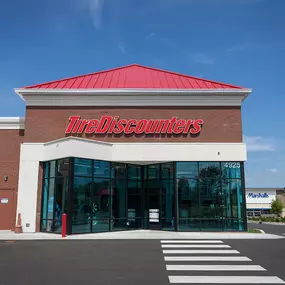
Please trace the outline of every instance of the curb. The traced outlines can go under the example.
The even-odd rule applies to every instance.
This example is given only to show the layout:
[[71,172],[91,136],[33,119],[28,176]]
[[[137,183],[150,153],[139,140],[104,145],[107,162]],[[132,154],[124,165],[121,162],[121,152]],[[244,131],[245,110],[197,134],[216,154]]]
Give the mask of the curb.
[[261,222],[261,223],[258,221],[254,221],[248,220],[247,223],[258,224],[273,225],[281,226],[285,226],[285,222]]

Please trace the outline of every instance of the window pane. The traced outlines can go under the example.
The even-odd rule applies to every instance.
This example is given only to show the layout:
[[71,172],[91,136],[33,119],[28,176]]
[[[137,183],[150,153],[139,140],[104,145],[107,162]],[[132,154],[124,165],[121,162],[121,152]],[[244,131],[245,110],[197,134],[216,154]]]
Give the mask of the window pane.
[[91,177],[92,175],[92,160],[76,158],[74,160],[74,175],[77,176],[86,176]]
[[160,177],[160,165],[158,164],[154,165],[148,165],[148,179],[159,179]]
[[[115,219],[120,219],[125,218],[127,217],[126,198],[126,181],[124,180],[114,180],[113,183],[112,190],[113,194],[112,199],[112,214]],[[121,219],[118,223],[120,224],[121,223]]]
[[73,198],[72,221],[72,233],[86,232],[90,232],[91,228],[90,229],[91,209],[91,192],[92,178],[76,177],[75,176],[74,181]]
[[128,195],[127,198],[127,214],[128,222],[132,223],[136,221],[136,219],[141,217],[141,199],[140,195]]
[[127,220],[126,218],[123,218],[119,219],[114,219],[112,222],[112,230],[115,231],[119,231],[126,230],[127,228]]
[[174,195],[163,195],[162,198],[162,209],[161,218],[170,222],[171,224],[174,219],[175,214],[174,211],[175,204],[174,201]]
[[162,195],[174,195],[174,186],[172,178],[171,180],[163,180],[160,182],[161,190]]
[[165,163],[161,165],[161,178],[164,179],[172,179],[173,177],[174,172],[174,168],[173,163]]
[[65,198],[64,179],[62,178],[56,178],[55,183],[55,195],[54,214],[54,231],[62,232],[61,231],[61,226],[62,214],[65,209]]
[[229,231],[231,230],[238,231],[236,230],[240,231],[244,231],[245,229],[243,220],[235,219],[226,219],[225,222],[225,230]]
[[140,218],[128,218],[126,224],[128,229],[137,229],[139,228],[140,230],[142,223],[142,219]]
[[161,219],[162,229],[165,230],[170,230],[174,231],[174,218],[170,218],[168,219]]
[[178,182],[178,206],[179,218],[191,218],[198,217],[200,216],[199,209],[199,193],[197,180],[193,179],[179,178],[177,184]]
[[50,172],[49,177],[55,177],[56,165],[56,161],[50,161]]
[[94,161],[94,176],[109,178],[110,178],[110,162],[100,161]]
[[193,178],[197,177],[198,173],[198,163],[196,162],[177,162],[177,178]]
[[48,204],[48,213],[47,218],[49,219],[53,219],[54,207],[54,196],[55,184],[55,180],[56,179],[52,178],[50,179],[49,180],[49,187]]
[[43,166],[44,172],[44,176],[43,174],[44,178],[49,178],[49,172],[50,166],[50,162],[44,162]]
[[93,199],[93,221],[96,220],[100,220],[109,219],[109,206],[110,186],[110,180],[108,179],[99,178],[95,178],[94,182]]
[[147,180],[147,176],[148,168],[147,166],[142,166],[143,168],[143,179],[146,180]]
[[[199,164],[199,176],[200,198],[200,210],[202,218],[220,218],[222,215],[222,209],[223,205],[221,189],[221,179],[219,163],[217,162],[203,162]],[[211,224],[212,222],[205,222],[200,226],[205,227]]]
[[53,228],[54,222],[53,220],[42,220],[41,229],[43,231],[49,232],[53,232],[54,230],[54,226]]
[[47,220],[41,220],[41,231],[44,232],[47,230]]
[[61,229],[62,213],[66,211],[68,195],[68,166],[66,170],[65,168],[64,162],[68,162],[67,158],[62,160],[45,163],[44,169],[46,177],[48,173],[49,164],[50,166],[51,175],[58,177],[54,178],[55,177],[44,179],[43,184],[42,201],[41,230],[49,232],[56,232],[60,233]]
[[141,182],[139,181],[130,181],[129,179],[127,187],[127,191],[128,195],[141,195]]
[[141,178],[141,166],[137,166],[129,165],[128,168],[128,179],[133,179],[140,180]]
[[44,179],[43,185],[42,198],[42,213],[41,217],[42,219],[46,219],[47,218],[48,202],[48,195],[49,183],[49,179]]
[[145,181],[144,185],[145,187],[144,191],[144,195],[160,195],[161,188],[162,184],[161,186],[161,180],[148,180],[150,181]]
[[93,219],[92,222],[92,232],[104,232],[109,231],[109,219],[101,219],[103,220],[97,219]]
[[213,231],[222,231],[222,225],[223,227],[222,220],[223,219],[201,219],[201,230],[204,231],[210,230]]
[[224,206],[224,216],[230,218],[235,218],[242,219],[243,217],[243,199],[241,181],[240,179],[233,179],[229,180],[224,180],[223,183]]
[[199,181],[200,189],[200,197],[203,199],[215,199],[221,196],[221,184],[219,180],[219,179],[216,181],[211,180],[213,179],[204,179]]
[[88,220],[82,220],[84,221],[77,220],[73,220],[72,223],[72,234],[86,233],[90,233],[90,223],[91,223],[90,219]]
[[69,166],[69,160],[67,157],[66,159],[62,159],[57,161],[57,171],[56,176],[66,176],[64,177],[68,176]]
[[126,176],[127,172],[126,174],[127,169],[126,164],[114,163],[112,163],[112,178],[119,179],[126,179]]
[[54,215],[54,231],[60,233],[61,233],[62,219],[62,214],[67,212],[67,202],[68,196],[67,198],[68,188],[68,177],[63,177],[59,178],[56,178],[55,183],[55,194]]
[[199,179],[209,179],[214,180],[218,178],[220,178],[220,166],[219,162],[200,162],[199,165]]
[[212,181],[214,180],[212,179],[208,180],[204,180],[200,181],[200,205],[201,217],[206,218],[220,218],[222,215],[222,207],[223,203],[220,188],[220,183]]
[[200,219],[179,219],[178,228],[179,231],[200,231]]
[[241,163],[239,162],[222,162],[222,168],[223,178],[226,179],[237,178],[241,178]]

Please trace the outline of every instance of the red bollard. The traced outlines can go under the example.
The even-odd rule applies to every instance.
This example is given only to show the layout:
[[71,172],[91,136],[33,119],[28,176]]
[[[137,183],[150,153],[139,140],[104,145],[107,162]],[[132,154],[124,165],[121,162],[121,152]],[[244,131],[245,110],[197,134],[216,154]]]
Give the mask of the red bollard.
[[62,214],[62,238],[65,238],[66,236],[66,226],[67,220],[67,216],[64,212],[64,214]]

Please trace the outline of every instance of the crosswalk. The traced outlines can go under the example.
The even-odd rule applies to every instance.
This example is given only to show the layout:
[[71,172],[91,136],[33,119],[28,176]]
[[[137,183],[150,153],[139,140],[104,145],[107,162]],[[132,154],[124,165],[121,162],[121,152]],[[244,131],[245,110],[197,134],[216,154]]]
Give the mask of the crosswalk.
[[240,252],[234,249],[220,240],[161,240],[161,246],[170,283],[175,284],[285,284],[283,280],[276,276],[269,276],[265,268],[259,265],[253,263],[251,259],[245,256],[240,255]]

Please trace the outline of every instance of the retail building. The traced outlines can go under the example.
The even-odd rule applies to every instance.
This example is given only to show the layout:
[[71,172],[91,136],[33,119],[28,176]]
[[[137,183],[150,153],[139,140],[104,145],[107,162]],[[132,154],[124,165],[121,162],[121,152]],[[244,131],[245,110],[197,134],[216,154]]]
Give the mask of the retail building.
[[247,216],[249,217],[253,217],[272,214],[271,213],[271,202],[277,198],[281,200],[285,206],[285,203],[284,188],[246,188],[246,200]]
[[246,231],[246,207],[244,177],[244,162],[246,158],[246,148],[242,138],[241,104],[252,90],[245,88],[134,64],[123,67],[16,89],[16,93],[26,102],[26,118],[1,118],[0,123],[0,229],[13,229],[17,213],[21,213],[23,232],[43,231],[61,233],[61,213],[67,213],[67,234],[136,229],[140,228],[182,231]]

